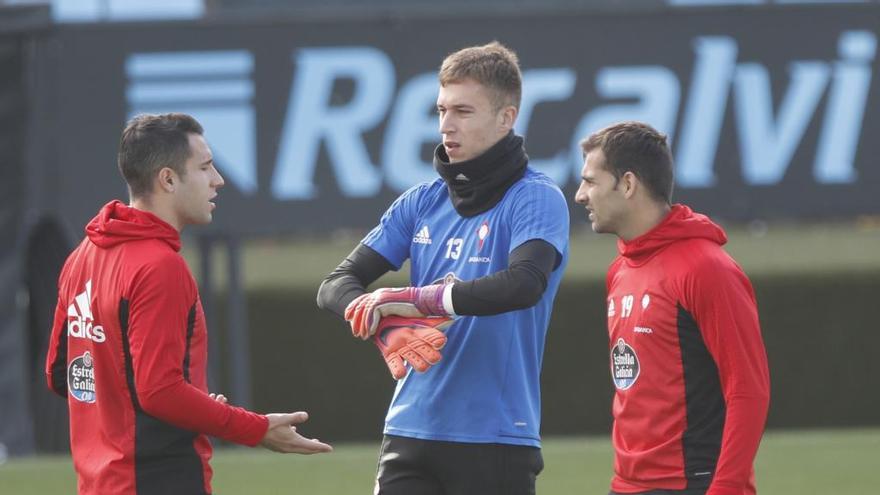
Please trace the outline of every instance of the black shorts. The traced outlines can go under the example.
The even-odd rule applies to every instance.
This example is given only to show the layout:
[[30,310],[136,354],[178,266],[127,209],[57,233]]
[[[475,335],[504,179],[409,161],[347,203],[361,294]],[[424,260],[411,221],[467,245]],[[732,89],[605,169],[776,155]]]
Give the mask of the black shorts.
[[540,448],[500,444],[478,444],[414,439],[405,437],[385,435],[380,452],[375,495],[535,495],[535,479],[544,467]]

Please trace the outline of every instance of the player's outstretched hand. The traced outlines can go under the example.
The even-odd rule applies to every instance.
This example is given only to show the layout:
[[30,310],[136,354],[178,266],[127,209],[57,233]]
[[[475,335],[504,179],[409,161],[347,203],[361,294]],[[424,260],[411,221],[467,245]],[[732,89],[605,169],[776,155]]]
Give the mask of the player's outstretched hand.
[[431,366],[439,362],[442,356],[439,351],[446,343],[447,339],[442,330],[450,325],[454,321],[447,317],[431,318],[409,318],[397,316],[390,316],[381,319],[378,324],[378,330],[372,338],[382,354],[393,377],[398,380],[406,376],[407,372],[404,361],[410,364],[416,371],[424,372]]
[[316,439],[309,439],[299,434],[295,425],[305,422],[309,415],[305,412],[294,412],[292,413],[275,413],[266,415],[269,421],[268,429],[260,445],[268,450],[283,453],[313,454],[333,451],[331,446]]
[[228,399],[222,394],[209,393],[209,397],[212,399],[223,404],[227,404],[228,403]]
[[444,317],[449,316],[443,305],[444,284],[438,284],[420,287],[386,288],[376,290],[371,293],[366,293],[353,300],[347,307],[344,314],[345,318],[350,324],[354,336],[365,340],[374,335],[382,318],[394,315],[413,318],[432,316]]

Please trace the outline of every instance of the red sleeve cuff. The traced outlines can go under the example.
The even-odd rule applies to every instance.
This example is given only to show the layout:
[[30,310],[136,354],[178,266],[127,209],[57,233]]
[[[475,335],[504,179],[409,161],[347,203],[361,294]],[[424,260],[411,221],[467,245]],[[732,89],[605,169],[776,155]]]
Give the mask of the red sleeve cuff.
[[246,420],[248,424],[242,427],[240,436],[237,440],[238,443],[251,447],[256,447],[263,439],[268,429],[269,422],[266,416],[248,411],[238,407],[237,413],[242,412],[251,417]]

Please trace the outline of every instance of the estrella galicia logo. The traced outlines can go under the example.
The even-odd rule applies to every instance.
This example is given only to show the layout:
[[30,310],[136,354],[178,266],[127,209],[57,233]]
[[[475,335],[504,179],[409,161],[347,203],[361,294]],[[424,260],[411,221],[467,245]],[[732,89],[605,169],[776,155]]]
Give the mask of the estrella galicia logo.
[[254,66],[253,54],[245,50],[133,53],[126,59],[126,71],[129,81],[127,96],[130,117],[140,113],[184,112],[193,116],[204,126],[207,139],[214,150],[217,167],[244,195],[256,194],[258,188],[256,156],[256,118],[253,104],[254,86],[251,76]]
[[615,386],[620,390],[626,390],[632,387],[639,375],[640,367],[638,358],[632,347],[625,342],[623,338],[619,338],[615,346],[613,346],[611,353],[611,368],[612,376]]
[[94,364],[90,352],[86,351],[83,355],[75,358],[70,363],[68,369],[68,393],[79,401],[87,403],[94,403],[96,400],[96,394]]

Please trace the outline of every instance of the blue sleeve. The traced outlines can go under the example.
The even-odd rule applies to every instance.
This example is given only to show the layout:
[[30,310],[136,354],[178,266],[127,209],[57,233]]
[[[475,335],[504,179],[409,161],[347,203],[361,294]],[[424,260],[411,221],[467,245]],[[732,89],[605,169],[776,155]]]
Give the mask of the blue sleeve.
[[510,252],[529,240],[540,239],[550,243],[562,257],[566,252],[569,238],[569,208],[561,191],[554,183],[542,182],[527,182],[517,195],[512,205],[512,221]]
[[408,258],[418,216],[418,198],[427,185],[419,184],[406,191],[394,201],[381,218],[379,224],[370,231],[364,238],[361,243],[373,249],[385,258],[398,270]]

